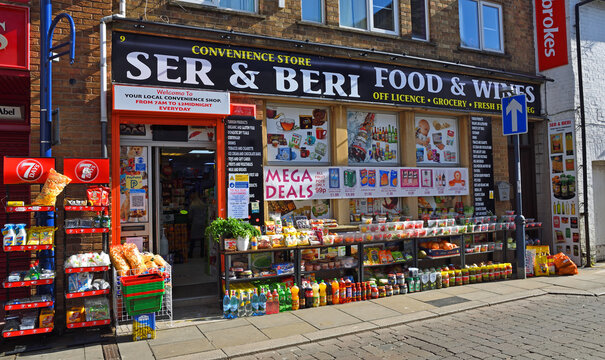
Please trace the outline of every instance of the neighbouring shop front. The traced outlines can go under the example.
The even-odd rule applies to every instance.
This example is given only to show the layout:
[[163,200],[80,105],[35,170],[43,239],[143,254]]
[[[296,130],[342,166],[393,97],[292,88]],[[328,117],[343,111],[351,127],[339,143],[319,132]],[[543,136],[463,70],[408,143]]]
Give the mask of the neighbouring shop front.
[[[541,111],[539,78],[518,76],[507,80],[474,75],[403,66],[392,60],[387,64],[194,40],[114,31],[112,54],[113,97],[112,163],[113,179],[113,222],[122,226],[113,233],[113,243],[134,242],[143,249],[166,255],[174,264],[175,289],[182,285],[187,293],[198,295],[216,294],[216,283],[225,263],[236,281],[242,283],[234,268],[248,276],[275,275],[274,263],[287,263],[299,268],[290,274],[300,284],[306,260],[312,271],[327,259],[365,254],[363,246],[345,249],[319,248],[299,254],[245,252],[237,256],[225,256],[203,232],[213,218],[230,216],[250,220],[269,236],[276,221],[297,226],[299,220],[322,220],[358,240],[360,223],[369,218],[391,222],[463,218],[485,224],[487,230],[503,231],[497,235],[487,232],[445,241],[461,249],[462,256],[432,259],[432,263],[419,264],[417,245],[427,245],[421,238],[415,245],[400,243],[395,252],[412,262],[401,266],[438,267],[452,263],[462,265],[490,261],[503,263],[514,258],[507,245],[512,190],[509,183],[507,157],[493,153],[507,148],[507,139],[501,135],[500,102],[505,86],[526,95],[529,114],[538,122]],[[374,270],[360,269],[354,276],[359,282],[375,276]],[[528,233],[531,240],[540,238],[542,230]],[[462,226],[458,221],[444,234],[448,235]],[[439,235],[423,230],[417,236]],[[378,252],[389,250],[384,245],[377,245]],[[213,264],[220,264],[221,271],[213,271]]]

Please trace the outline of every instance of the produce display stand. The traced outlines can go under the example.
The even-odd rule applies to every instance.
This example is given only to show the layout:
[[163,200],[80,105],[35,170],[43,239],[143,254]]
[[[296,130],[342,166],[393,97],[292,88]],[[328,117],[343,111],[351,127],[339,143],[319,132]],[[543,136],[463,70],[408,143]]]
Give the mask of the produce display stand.
[[[472,236],[474,241],[474,235],[487,235],[492,242],[499,242],[497,235],[507,230],[494,230],[490,231],[469,232],[447,235],[442,235],[373,241],[352,242],[333,245],[318,245],[287,247],[240,251],[226,251],[222,249],[220,258],[224,258],[226,275],[231,267],[231,257],[264,252],[288,252],[288,257],[294,264],[294,272],[287,274],[231,279],[227,276],[221,275],[218,280],[219,296],[219,302],[224,294],[223,286],[230,291],[229,284],[287,277],[294,277],[296,283],[300,284],[303,276],[307,274],[342,271],[357,272],[357,278],[366,281],[365,272],[366,268],[386,267],[396,265],[406,265],[416,267],[434,267],[439,260],[459,258],[461,268],[465,266],[467,257],[473,257],[475,253],[465,255],[464,246],[464,237]],[[315,271],[301,271],[302,252],[307,249],[317,249],[341,247],[345,245],[347,256],[351,256],[351,246],[357,246],[356,258],[358,262],[357,267],[326,269]],[[364,255],[364,248],[372,245],[385,243],[396,244],[402,249],[406,245],[412,248],[413,259],[385,264],[365,265],[363,261]],[[439,257],[427,257],[422,259],[418,258],[419,242],[445,238],[449,238],[451,242],[458,242],[460,253]],[[497,251],[506,252],[506,239],[504,235],[502,250],[487,251],[475,254],[492,254]],[[222,269],[220,259],[217,268]]]
[[[44,183],[48,172],[55,162],[55,158],[24,158],[4,157],[3,181],[6,188],[6,200],[17,201],[21,199],[11,199],[10,185],[40,185]],[[5,223],[11,223],[11,217],[16,214],[27,214],[28,220],[19,220],[31,226],[31,220],[36,220],[31,213],[52,212],[52,218],[56,221],[55,206],[41,206],[26,205],[22,206],[5,206],[6,215]],[[54,278],[49,279],[43,279],[13,282],[3,281],[2,286],[5,290],[7,299],[11,301],[11,288],[27,288],[32,296],[32,290],[37,291],[34,287],[42,285],[53,285],[53,294],[56,294],[56,285]],[[7,275],[13,270],[28,270],[26,269],[11,269],[10,252],[30,252],[37,257],[39,250],[52,250],[54,246],[54,240],[52,245],[26,245],[4,246],[6,271]],[[52,326],[21,330],[10,331],[3,329],[2,334],[2,339],[15,338],[31,335],[47,334],[54,331],[54,323]],[[18,304],[3,304],[7,316],[12,311],[28,309],[53,308],[55,303],[53,299],[52,301],[29,302]],[[43,349],[44,345],[36,346],[17,346],[13,353]],[[19,168],[25,163],[30,166],[25,173],[30,181],[24,180]]]

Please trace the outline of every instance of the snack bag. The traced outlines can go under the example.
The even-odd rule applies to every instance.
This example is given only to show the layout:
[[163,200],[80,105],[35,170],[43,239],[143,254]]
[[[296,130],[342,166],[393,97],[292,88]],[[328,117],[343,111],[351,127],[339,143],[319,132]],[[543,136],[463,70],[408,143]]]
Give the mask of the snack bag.
[[42,245],[52,245],[54,242],[54,236],[56,229],[55,227],[50,227],[46,226],[48,227],[40,227],[39,238],[39,244]]
[[54,310],[50,309],[43,309],[40,311],[39,320],[39,324],[41,328],[53,327],[54,319]]
[[102,187],[96,186],[92,186],[87,189],[87,195],[88,201],[90,206],[100,206],[102,205],[103,191]]
[[27,245],[39,245],[40,243],[40,233],[41,227],[32,227],[28,229],[28,236]]
[[117,246],[112,246],[110,249],[110,258],[113,265],[119,273],[121,271],[126,271],[130,270],[130,267],[124,257],[123,252],[123,246],[121,245],[115,245]]
[[123,245],[123,253],[124,257],[128,262],[131,269],[135,270],[136,274],[143,273],[146,269],[141,257],[140,253],[136,245],[132,243],[127,243]]
[[557,275],[574,275],[578,274],[578,270],[576,265],[569,257],[562,253],[557,253],[559,254],[554,255],[554,264],[556,268]]
[[549,271],[549,275],[555,275],[556,272],[554,262],[554,255],[549,255],[547,256],[547,260]]
[[76,306],[72,307],[67,310],[66,315],[66,320],[67,324],[82,322],[84,317],[84,307],[80,307]]
[[536,248],[533,246],[528,246],[527,245],[525,254],[526,260],[526,275],[529,276],[534,276],[534,270],[536,254]]
[[70,178],[57,172],[51,168],[49,172],[49,175],[40,193],[32,203],[32,205],[54,206],[56,202],[56,198],[63,190],[65,186],[71,182]]
[[537,256],[536,256],[534,268],[534,272],[536,276],[549,276],[548,259],[547,255],[539,255]]
[[153,260],[158,267],[165,267],[167,266],[167,262],[165,261],[161,255],[157,254],[156,253]]

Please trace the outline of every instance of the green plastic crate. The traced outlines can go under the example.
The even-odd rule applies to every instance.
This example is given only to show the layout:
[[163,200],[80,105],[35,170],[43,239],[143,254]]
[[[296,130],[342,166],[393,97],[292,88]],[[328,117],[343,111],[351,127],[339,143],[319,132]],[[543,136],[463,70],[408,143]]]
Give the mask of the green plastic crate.
[[122,294],[127,295],[146,292],[163,289],[165,285],[164,280],[162,276],[158,274],[146,274],[148,275],[129,276],[121,278],[122,286]]
[[153,294],[147,294],[135,296],[124,296],[124,306],[128,315],[132,316],[137,315],[148,313],[153,313],[161,310],[163,299],[163,292],[159,293]]

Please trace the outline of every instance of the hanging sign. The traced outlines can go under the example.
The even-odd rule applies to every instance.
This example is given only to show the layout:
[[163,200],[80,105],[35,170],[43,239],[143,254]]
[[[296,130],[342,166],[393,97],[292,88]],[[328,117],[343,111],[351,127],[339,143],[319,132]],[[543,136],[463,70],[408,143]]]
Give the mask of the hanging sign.
[[579,265],[582,261],[581,256],[579,221],[579,211],[576,178],[577,170],[576,161],[574,121],[569,119],[564,121],[550,121],[549,126],[549,146],[551,177],[552,184],[551,189],[551,205],[553,217],[553,249],[556,253],[563,252]]
[[366,198],[433,196],[469,195],[468,168],[407,168],[387,167],[383,168],[349,167],[286,167],[264,166],[264,178],[265,200],[297,200],[320,199]]
[[64,158],[64,174],[72,179],[71,183],[77,183],[100,184],[109,183],[109,159],[79,158]]
[[500,112],[500,101],[505,87],[512,86],[516,93],[527,94],[529,114],[539,115],[541,111],[539,85],[416,68],[314,55],[213,43],[208,42],[121,32],[115,30],[113,34],[112,57],[112,71],[113,81],[121,83],[177,87],[271,95],[342,100],[443,109],[496,113]]
[[31,183],[41,184],[45,182],[51,168],[55,168],[55,158],[30,158],[8,157],[4,157],[3,176],[3,184],[18,184]]
[[538,58],[539,70],[542,71],[568,64],[568,57],[567,38],[566,23],[565,0],[535,0],[536,28],[536,42],[538,50]]

